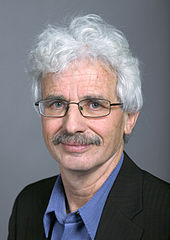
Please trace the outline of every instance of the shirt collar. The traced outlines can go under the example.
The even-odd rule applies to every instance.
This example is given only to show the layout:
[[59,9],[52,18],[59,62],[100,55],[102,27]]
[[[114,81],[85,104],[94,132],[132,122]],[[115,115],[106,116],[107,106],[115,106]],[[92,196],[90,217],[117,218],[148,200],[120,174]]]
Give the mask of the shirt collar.
[[[122,165],[124,155],[123,152],[120,160],[115,168],[109,177],[105,182],[90,200],[83,206],[76,211],[77,213],[78,211],[80,215],[91,238],[94,239],[103,209],[107,198],[110,191]],[[54,186],[48,205],[48,206],[44,215],[43,221],[44,223],[44,228],[47,239],[48,237],[52,220],[52,213],[55,213],[55,215],[58,221],[62,224],[63,224],[67,216],[66,212],[65,195],[64,189],[61,177],[61,175],[59,175]]]
[[43,220],[45,233],[47,238],[49,233],[53,215],[54,212],[57,219],[61,224],[63,223],[66,216],[65,198],[64,188],[63,185],[61,177],[61,175],[58,175],[56,182],[53,188],[49,202],[45,213],[44,216]]

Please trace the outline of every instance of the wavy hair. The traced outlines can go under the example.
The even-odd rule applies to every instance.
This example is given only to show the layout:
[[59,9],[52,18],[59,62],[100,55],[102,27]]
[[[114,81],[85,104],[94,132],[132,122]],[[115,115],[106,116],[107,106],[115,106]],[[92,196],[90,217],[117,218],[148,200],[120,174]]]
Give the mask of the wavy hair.
[[88,58],[93,61],[98,61],[107,66],[117,74],[117,95],[123,103],[123,111],[134,113],[140,110],[143,104],[140,75],[138,60],[132,56],[128,43],[122,32],[121,32],[114,27],[104,22],[100,16],[93,14],[75,17],[68,26],[58,27],[49,25],[39,36],[37,40],[36,45],[31,51],[29,55],[30,65],[30,72],[33,78],[33,84],[32,88],[35,101],[39,100],[41,97],[41,80],[44,74],[51,72],[61,73],[70,64],[84,58]]

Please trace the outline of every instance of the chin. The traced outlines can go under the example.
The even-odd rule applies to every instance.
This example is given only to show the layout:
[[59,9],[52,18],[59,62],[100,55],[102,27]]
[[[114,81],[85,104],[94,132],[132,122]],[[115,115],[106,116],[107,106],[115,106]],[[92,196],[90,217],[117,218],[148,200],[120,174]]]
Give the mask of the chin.
[[62,162],[58,163],[60,164],[60,170],[61,168],[66,169],[72,171],[82,172],[86,172],[91,170],[92,169],[96,167],[92,164],[92,162],[86,159],[81,159],[80,157],[80,159],[76,157],[72,157],[68,159],[64,159],[66,160],[64,162],[62,158]]

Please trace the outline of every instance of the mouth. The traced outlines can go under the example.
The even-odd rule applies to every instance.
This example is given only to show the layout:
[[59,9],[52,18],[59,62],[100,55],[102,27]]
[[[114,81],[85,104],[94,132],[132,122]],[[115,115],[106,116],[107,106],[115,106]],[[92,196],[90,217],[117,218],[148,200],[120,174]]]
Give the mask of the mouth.
[[89,150],[89,148],[91,144],[85,145],[83,145],[79,143],[68,143],[64,144],[66,143],[61,143],[61,144],[63,148],[66,152],[75,153],[80,153],[85,152],[88,148]]

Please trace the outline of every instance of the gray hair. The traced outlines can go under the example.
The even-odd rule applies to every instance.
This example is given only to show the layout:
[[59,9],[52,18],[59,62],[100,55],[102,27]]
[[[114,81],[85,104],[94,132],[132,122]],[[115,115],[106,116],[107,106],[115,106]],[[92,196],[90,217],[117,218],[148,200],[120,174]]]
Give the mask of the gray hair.
[[41,92],[41,80],[44,74],[51,72],[61,73],[70,63],[78,61],[84,58],[89,58],[90,60],[99,61],[107,66],[117,74],[117,95],[123,103],[123,110],[126,112],[135,113],[141,109],[143,102],[141,88],[141,84],[138,60],[133,57],[129,49],[129,45],[122,32],[121,32],[112,26],[104,22],[100,16],[93,14],[74,18],[71,22],[69,26],[57,27],[49,25],[39,36],[35,48],[30,53],[29,58],[31,67],[30,71],[33,77],[33,88],[32,88],[35,101],[39,100],[42,97]]

